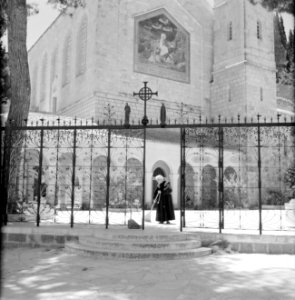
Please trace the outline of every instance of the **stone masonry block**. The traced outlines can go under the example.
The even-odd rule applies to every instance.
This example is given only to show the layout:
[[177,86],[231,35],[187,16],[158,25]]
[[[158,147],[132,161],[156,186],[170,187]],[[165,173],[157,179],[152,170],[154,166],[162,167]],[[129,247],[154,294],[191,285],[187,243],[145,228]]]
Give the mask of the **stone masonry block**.
[[283,253],[282,249],[282,245],[280,244],[269,243],[268,246],[268,253],[271,254],[281,254]]
[[64,244],[65,242],[65,237],[63,236],[55,236],[55,240],[57,244]]
[[240,243],[239,250],[239,252],[244,253],[252,253],[254,252],[253,245],[252,243]]
[[45,244],[49,243],[53,243],[54,241],[54,236],[52,235],[41,235],[41,242],[43,243],[47,243]]
[[257,253],[267,253],[267,245],[263,243],[255,243],[253,249],[254,247],[254,252]]
[[11,233],[9,234],[8,235],[8,241],[10,241],[24,243],[26,242],[26,234],[19,234],[15,233]]
[[67,235],[66,237],[65,235],[65,240],[68,241],[78,241],[79,239],[79,237],[77,236]]

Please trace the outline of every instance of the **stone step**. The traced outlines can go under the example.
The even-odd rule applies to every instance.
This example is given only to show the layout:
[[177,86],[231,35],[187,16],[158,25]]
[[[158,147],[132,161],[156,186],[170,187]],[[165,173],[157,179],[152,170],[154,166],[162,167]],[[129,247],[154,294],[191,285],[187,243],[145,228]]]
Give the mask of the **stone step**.
[[192,258],[210,255],[212,251],[211,248],[206,248],[202,247],[195,249],[178,250],[172,249],[166,250],[168,249],[162,250],[156,249],[150,250],[144,249],[140,250],[138,249],[134,250],[120,249],[116,250],[102,249],[89,245],[85,245],[77,243],[72,242],[70,243],[66,243],[65,247],[69,252],[76,253],[89,256],[102,257],[105,259],[125,259],[146,260],[169,259],[179,259]]
[[102,249],[102,248],[111,250],[114,249],[122,249],[126,250],[130,249],[132,250],[139,249],[159,249],[157,250],[166,249],[176,250],[195,249],[201,247],[201,241],[197,240],[169,241],[151,240],[152,239],[147,240],[127,239],[114,239],[97,238],[89,236],[81,236],[79,239],[79,244],[87,246],[91,246],[97,248]]
[[173,233],[160,233],[156,234],[146,233],[140,230],[140,234],[137,230],[133,233],[116,233],[108,232],[96,234],[92,234],[95,238],[99,239],[104,238],[102,239],[117,240],[122,240],[143,241],[152,241],[157,242],[155,241],[167,242],[180,241],[195,240],[195,235],[190,233],[181,233],[177,232]]

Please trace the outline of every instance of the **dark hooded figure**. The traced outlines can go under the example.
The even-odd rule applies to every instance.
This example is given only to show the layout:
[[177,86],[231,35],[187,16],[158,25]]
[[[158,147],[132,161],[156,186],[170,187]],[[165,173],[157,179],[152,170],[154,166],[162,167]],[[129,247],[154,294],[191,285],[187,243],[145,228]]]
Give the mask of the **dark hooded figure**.
[[162,102],[162,105],[160,111],[160,125],[163,127],[165,127],[166,123],[166,109],[164,104]]
[[131,109],[129,105],[128,104],[127,102],[124,109],[125,111],[125,120],[124,124],[125,126],[129,126],[130,124],[130,115]]
[[157,207],[156,216],[156,221],[160,222],[161,225],[165,222],[170,225],[170,220],[174,220],[175,218],[174,210],[171,193],[173,191],[171,190],[169,182],[165,181],[163,176],[162,175],[158,175],[157,174],[156,179],[158,183],[156,190],[154,192],[154,199],[156,198]]

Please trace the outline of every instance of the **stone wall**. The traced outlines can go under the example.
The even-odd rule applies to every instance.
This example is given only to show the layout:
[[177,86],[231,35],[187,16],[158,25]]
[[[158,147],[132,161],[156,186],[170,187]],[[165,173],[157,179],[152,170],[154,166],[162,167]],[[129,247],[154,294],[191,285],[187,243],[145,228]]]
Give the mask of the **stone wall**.
[[[276,87],[273,30],[273,16],[260,5],[253,5],[244,0],[228,0],[226,1],[216,1],[215,14],[214,37],[214,55],[213,78],[211,93],[212,114],[234,117],[238,114],[244,116],[253,117],[259,114],[269,117],[276,113]],[[260,27],[260,37],[257,36],[258,23]]]
[[[160,94],[150,104],[149,112],[150,118],[157,119],[159,106],[164,102],[167,109],[171,111],[168,116],[173,119],[177,117],[178,106],[183,102],[194,117],[199,115],[204,102],[210,95],[210,81],[212,61],[212,34],[213,14],[212,9],[205,0],[199,1],[152,1],[147,2],[142,0],[132,1],[88,1],[86,8],[78,8],[71,17],[67,15],[61,15],[56,20],[31,48],[29,52],[29,63],[32,76],[32,111],[50,112],[53,108],[53,92],[57,98],[57,113],[86,118],[103,118],[104,106],[116,104],[115,109],[116,118],[120,120],[120,114],[126,102],[137,103],[133,108],[134,113],[141,104],[132,95],[133,91],[137,92],[143,85],[142,81],[148,81],[151,88]],[[135,72],[134,61],[134,53],[136,48],[135,19],[139,16],[151,13],[158,10],[162,10],[180,27],[189,34],[189,54],[187,58],[189,65],[188,74],[189,78],[188,82],[182,82],[166,78],[160,74],[151,75]],[[79,41],[79,27],[83,18],[87,18],[87,53],[86,72],[76,76],[76,66],[77,48]],[[69,61],[70,67],[70,79],[68,84],[62,84],[62,72],[66,39],[70,34],[72,38]],[[54,73],[58,77],[54,93],[52,83]],[[46,93],[46,99],[40,103],[42,93]],[[46,64],[45,77],[43,75]]]

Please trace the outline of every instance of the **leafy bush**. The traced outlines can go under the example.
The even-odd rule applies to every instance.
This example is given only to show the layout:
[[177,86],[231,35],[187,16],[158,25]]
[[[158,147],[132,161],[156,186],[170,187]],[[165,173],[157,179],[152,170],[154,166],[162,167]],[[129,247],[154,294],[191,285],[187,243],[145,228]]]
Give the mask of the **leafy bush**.
[[268,190],[266,195],[265,198],[264,204],[269,205],[284,205],[287,201],[288,203],[288,199],[281,191],[277,190]]

